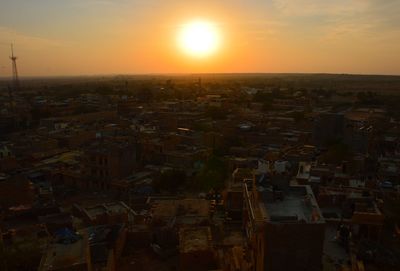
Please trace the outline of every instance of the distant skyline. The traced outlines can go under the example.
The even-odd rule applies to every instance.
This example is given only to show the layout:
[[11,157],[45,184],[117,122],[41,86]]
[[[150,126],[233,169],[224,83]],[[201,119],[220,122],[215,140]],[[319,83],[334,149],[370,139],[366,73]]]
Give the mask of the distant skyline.
[[[10,43],[14,43],[20,76],[46,76],[114,74],[207,73],[335,73],[400,75],[400,1],[395,0],[202,0],[46,0],[0,0],[0,77],[11,76]],[[197,19],[209,21],[217,26],[222,43],[214,54],[202,59],[189,57],[177,45],[177,35],[182,25]]]

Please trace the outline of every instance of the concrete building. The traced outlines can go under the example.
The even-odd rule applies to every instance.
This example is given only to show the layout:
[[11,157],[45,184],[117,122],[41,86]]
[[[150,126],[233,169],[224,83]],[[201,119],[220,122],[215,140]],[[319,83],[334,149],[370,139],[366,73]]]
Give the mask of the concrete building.
[[133,220],[134,212],[123,202],[113,202],[111,203],[107,203],[84,208],[78,205],[74,205],[74,210],[77,216],[80,216],[87,225],[94,225],[117,224],[127,224]]
[[253,262],[254,270],[283,271],[290,270],[322,270],[322,259],[325,223],[313,193],[309,186],[291,186],[283,191],[267,187],[256,187],[255,185],[251,188],[245,183],[244,188],[245,216],[244,225],[250,246],[251,258]]
[[179,232],[180,271],[181,270],[208,271],[217,269],[214,251],[213,249],[212,242],[211,231],[209,227],[197,227],[195,228],[182,228]]
[[130,175],[136,167],[136,148],[135,144],[125,141],[121,142],[115,141],[107,141],[98,141],[85,150],[83,165],[84,169],[84,174],[86,177],[88,182],[88,186],[96,189],[105,190],[110,189],[110,181],[117,179],[121,179]]
[[159,199],[161,200],[156,200],[151,204],[152,206],[151,210],[152,216],[151,224],[159,226],[169,225],[173,222],[172,224],[177,226],[186,225],[193,225],[208,224],[210,217],[210,203],[208,200],[200,199]]
[[92,270],[95,271],[114,271],[118,270],[118,262],[122,254],[125,244],[127,236],[127,231],[125,226],[121,224],[114,224],[112,225],[102,225],[91,227],[86,229],[88,236],[90,256],[90,260],[92,265]]
[[340,223],[350,225],[352,229],[352,235],[355,240],[364,239],[378,241],[380,241],[382,233],[385,217],[378,207],[374,197],[367,189],[328,187],[321,187],[319,193],[318,198],[318,202],[326,221],[333,223]]
[[78,234],[66,229],[64,229],[58,232],[53,243],[49,245],[43,256],[38,271],[113,271],[117,270],[118,262],[125,244],[126,238],[126,229],[123,225],[115,224],[113,225],[101,225],[84,229]]
[[228,218],[233,221],[241,221],[243,216],[243,186],[244,182],[248,182],[250,179],[251,183],[253,179],[253,170],[249,168],[236,168],[232,174],[231,179],[225,192],[224,193],[224,199],[225,207],[227,214]]
[[72,233],[68,238],[60,239],[59,241],[49,245],[43,256],[38,271],[91,271],[92,269],[88,247],[88,242],[87,235],[76,235]]

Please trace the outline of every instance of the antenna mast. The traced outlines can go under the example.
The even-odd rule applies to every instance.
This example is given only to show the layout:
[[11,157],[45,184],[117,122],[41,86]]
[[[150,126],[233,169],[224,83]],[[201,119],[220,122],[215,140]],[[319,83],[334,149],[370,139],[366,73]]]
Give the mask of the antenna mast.
[[12,85],[13,91],[16,92],[18,91],[20,86],[19,84],[19,80],[17,67],[17,63],[16,62],[17,58],[18,57],[14,56],[13,44],[11,44],[11,54],[10,58],[12,62]]

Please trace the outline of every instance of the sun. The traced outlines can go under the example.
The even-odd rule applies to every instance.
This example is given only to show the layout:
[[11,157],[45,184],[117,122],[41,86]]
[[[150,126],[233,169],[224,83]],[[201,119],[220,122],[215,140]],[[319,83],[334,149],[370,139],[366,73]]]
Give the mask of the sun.
[[210,22],[206,21],[192,21],[182,26],[179,33],[178,38],[178,43],[182,50],[186,53],[192,56],[197,57],[205,57],[210,55],[215,52],[218,48],[220,43],[220,35],[218,29],[216,25]]

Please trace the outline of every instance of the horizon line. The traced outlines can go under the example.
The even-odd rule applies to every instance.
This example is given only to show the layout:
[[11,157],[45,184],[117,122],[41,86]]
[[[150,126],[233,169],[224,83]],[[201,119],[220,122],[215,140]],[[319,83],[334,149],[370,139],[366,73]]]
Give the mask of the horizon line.
[[[156,72],[154,73],[120,73],[94,74],[84,74],[44,75],[33,75],[19,76],[20,79],[27,78],[25,79],[44,78],[60,78],[83,77],[104,77],[127,76],[184,76],[207,75],[336,75],[359,76],[375,76],[400,77],[400,74],[389,74],[367,73],[343,73],[321,72],[208,72],[186,73],[182,72],[172,73],[168,73]],[[7,76],[0,76],[0,80],[8,79],[12,77],[11,75]]]

